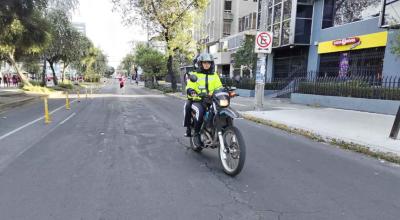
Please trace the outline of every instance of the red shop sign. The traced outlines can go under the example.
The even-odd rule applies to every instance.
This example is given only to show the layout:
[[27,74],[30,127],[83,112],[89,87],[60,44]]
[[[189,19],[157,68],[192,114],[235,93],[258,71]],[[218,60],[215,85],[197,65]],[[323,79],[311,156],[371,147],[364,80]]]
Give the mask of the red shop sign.
[[332,42],[334,46],[342,46],[351,44],[355,44],[359,42],[360,42],[360,38],[358,37],[352,37],[350,38],[345,38],[340,40],[336,40]]

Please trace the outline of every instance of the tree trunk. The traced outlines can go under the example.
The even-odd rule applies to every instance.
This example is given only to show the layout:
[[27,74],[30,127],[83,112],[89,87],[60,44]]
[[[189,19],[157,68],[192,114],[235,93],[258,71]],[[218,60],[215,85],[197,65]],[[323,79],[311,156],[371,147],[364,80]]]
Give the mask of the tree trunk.
[[59,85],[58,84],[58,81],[55,73],[54,66],[53,67],[54,63],[49,61],[48,61],[50,65],[52,71],[53,77],[53,81],[55,86]]
[[13,67],[14,67],[16,71],[18,76],[20,77],[21,81],[23,84],[24,85],[28,86],[32,86],[32,85],[29,81],[27,77],[22,73],[21,72],[18,67],[15,61],[13,54],[9,53],[11,54],[8,54],[8,59]]
[[68,66],[69,65],[64,63],[63,66],[64,64],[62,72],[62,81],[64,84],[65,74],[65,70]]
[[175,75],[173,71],[173,57],[174,56],[170,55],[168,57],[167,70],[168,68],[168,75],[170,76],[171,82],[171,87],[174,92],[177,90],[177,84]]
[[47,75],[46,71],[47,67],[47,62],[45,58],[44,61],[44,62],[42,74],[42,79],[41,86],[45,87],[47,84]]

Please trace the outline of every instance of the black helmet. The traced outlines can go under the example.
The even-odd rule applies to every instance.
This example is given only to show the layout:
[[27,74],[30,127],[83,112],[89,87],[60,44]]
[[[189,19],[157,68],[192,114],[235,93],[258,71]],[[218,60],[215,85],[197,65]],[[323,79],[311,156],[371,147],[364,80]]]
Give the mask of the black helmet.
[[[197,57],[197,61],[198,65],[199,68],[202,73],[211,74],[213,74],[215,69],[214,59],[212,55],[207,53],[204,53]],[[204,70],[202,65],[201,62],[210,62],[211,64],[211,66],[209,70]]]

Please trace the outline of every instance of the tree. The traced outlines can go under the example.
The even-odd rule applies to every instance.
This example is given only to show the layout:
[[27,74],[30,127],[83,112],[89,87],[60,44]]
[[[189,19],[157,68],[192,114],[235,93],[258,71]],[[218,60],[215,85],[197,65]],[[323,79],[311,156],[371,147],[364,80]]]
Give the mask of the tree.
[[[68,56],[72,53],[68,50],[73,50],[77,49],[73,47],[74,41],[78,41],[79,36],[76,32],[71,25],[67,16],[65,12],[61,10],[51,10],[47,16],[49,23],[49,28],[51,36],[51,41],[48,47],[46,48],[44,56],[49,64],[53,74],[54,85],[58,85],[58,80],[54,69],[54,65],[63,59],[68,60]],[[65,64],[64,66],[63,73],[65,69]]]
[[173,68],[174,53],[185,50],[191,42],[193,42],[190,32],[185,31],[193,27],[193,17],[200,11],[204,10],[209,0],[126,0],[113,0],[114,5],[122,12],[124,20],[129,24],[133,22],[137,21],[137,13],[144,19],[146,24],[152,26],[154,32],[158,33],[161,38],[166,42],[167,48],[167,64],[168,74],[171,78],[172,88],[175,92],[177,88],[176,79]]
[[241,68],[241,66],[244,66],[253,70],[256,68],[257,56],[258,55],[254,52],[255,38],[255,37],[251,35],[246,35],[245,39],[241,46],[234,55],[235,64],[234,65],[235,68]]
[[396,38],[391,49],[392,53],[398,55],[396,56],[400,56],[400,31],[398,31]]
[[104,55],[102,51],[91,44],[92,45],[87,52],[82,58],[80,62],[80,69],[84,74],[85,79],[91,81],[97,80],[100,79],[100,76],[105,74],[107,70],[107,63],[108,63],[106,55]]
[[134,55],[135,59],[135,64],[139,66],[143,69],[145,76],[152,79],[154,83],[157,83],[157,78],[162,76],[165,75],[165,56],[157,50],[149,47],[146,45],[138,45],[135,50],[135,54]]
[[[11,64],[15,69],[24,84],[31,85],[28,80],[25,76],[21,71],[17,65],[17,60],[18,58],[28,54],[37,54],[41,52],[46,45],[49,39],[49,35],[46,29],[47,22],[43,19],[42,14],[36,10],[29,14],[29,17],[23,17],[19,18],[16,16],[14,16],[11,23],[7,23],[7,25],[2,28],[0,28],[2,32],[0,35],[0,51],[1,57]],[[34,8],[31,10],[35,10]]]
[[107,77],[111,77],[115,72],[115,68],[111,66],[108,66],[107,71],[106,69],[105,76]]
[[65,71],[70,64],[79,62],[84,55],[89,49],[91,45],[89,39],[88,39],[76,30],[73,28],[70,29],[69,38],[70,40],[66,41],[64,45],[64,49],[62,54],[61,59],[63,62],[62,77],[62,81],[64,81],[65,75]]
[[122,69],[126,70],[129,76],[131,74],[132,66],[133,66],[135,62],[135,58],[133,54],[127,54],[123,59],[121,64]]

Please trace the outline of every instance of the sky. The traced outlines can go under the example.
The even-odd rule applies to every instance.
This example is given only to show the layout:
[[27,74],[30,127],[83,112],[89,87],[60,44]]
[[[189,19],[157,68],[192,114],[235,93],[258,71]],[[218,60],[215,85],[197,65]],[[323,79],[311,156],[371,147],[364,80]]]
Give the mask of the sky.
[[91,39],[95,46],[101,48],[106,55],[108,56],[109,64],[115,68],[117,68],[124,56],[132,50],[130,42],[135,41],[146,41],[146,33],[140,26],[125,27],[122,23],[121,15],[117,12],[112,11],[113,4],[112,4],[111,0],[80,0],[79,8],[74,13],[72,17],[72,22],[82,22],[86,24],[86,36]]

